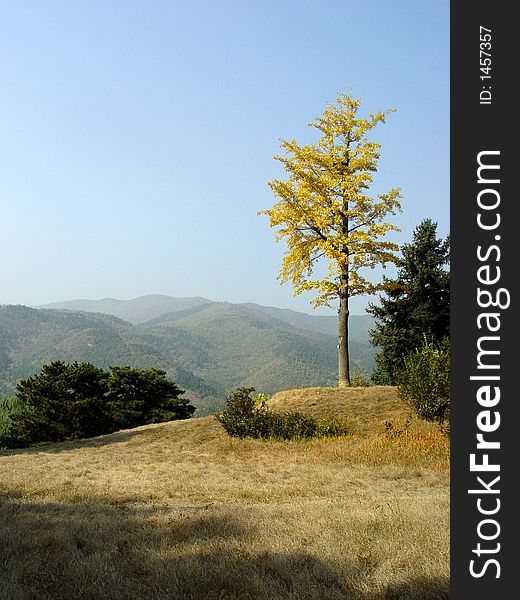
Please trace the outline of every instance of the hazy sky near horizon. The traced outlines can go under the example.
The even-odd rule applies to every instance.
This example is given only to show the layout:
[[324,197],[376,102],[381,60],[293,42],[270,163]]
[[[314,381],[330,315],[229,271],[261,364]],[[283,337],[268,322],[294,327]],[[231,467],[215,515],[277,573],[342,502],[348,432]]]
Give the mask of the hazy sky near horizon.
[[[371,136],[383,145],[373,193],[401,186],[403,214],[394,220],[403,230],[392,238],[399,243],[409,242],[414,229],[425,216],[437,221],[443,238],[449,231],[449,1],[443,0],[350,1],[262,0],[247,1],[81,0],[76,2],[24,0],[0,3],[0,59],[2,132],[0,146],[0,191],[3,257],[0,275],[0,303],[33,305],[77,298],[129,298],[152,293],[176,296],[202,296],[218,301],[251,302],[311,312],[310,295],[293,298],[291,286],[275,280],[285,245],[275,242],[267,217],[256,214],[276,201],[266,183],[284,172],[272,156],[279,152],[279,138],[310,142],[317,136],[307,125],[345,90],[363,99],[362,114],[391,107],[398,109]],[[350,312],[361,315],[368,299],[353,299]]]

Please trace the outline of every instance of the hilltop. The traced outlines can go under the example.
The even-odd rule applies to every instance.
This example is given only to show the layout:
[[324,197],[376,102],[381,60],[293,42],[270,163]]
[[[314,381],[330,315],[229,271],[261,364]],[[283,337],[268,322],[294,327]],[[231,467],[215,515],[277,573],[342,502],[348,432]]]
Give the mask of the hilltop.
[[211,301],[201,297],[194,297],[178,298],[157,294],[150,294],[127,300],[121,300],[113,298],[107,298],[96,300],[79,299],[45,304],[36,308],[42,308],[63,309],[75,311],[82,311],[100,313],[116,316],[135,325],[150,321],[165,314],[193,309],[206,304],[211,304]]
[[449,599],[449,485],[447,440],[433,427],[414,422],[401,436],[386,436],[382,421],[407,410],[391,388],[377,388],[372,396],[367,390],[344,390],[342,403],[326,390],[294,390],[271,400],[282,411],[316,401],[316,417],[334,412],[354,421],[360,417],[360,393],[368,413],[376,416],[354,435],[335,439],[318,439],[303,443],[230,439],[213,417],[145,426],[87,440],[0,453],[0,518],[9,519],[9,528],[0,528],[0,562],[6,566],[0,581],[0,600],[92,598],[103,600],[168,600],[216,600],[222,598],[249,600],[388,600]]
[[385,421],[392,421],[401,422],[412,417],[412,409],[399,398],[396,388],[391,386],[371,386],[369,387],[341,388],[324,388],[317,387],[282,391],[275,394],[268,402],[269,408],[275,412],[298,412],[315,419],[330,417],[337,417],[346,419],[355,432],[364,434],[383,431]]

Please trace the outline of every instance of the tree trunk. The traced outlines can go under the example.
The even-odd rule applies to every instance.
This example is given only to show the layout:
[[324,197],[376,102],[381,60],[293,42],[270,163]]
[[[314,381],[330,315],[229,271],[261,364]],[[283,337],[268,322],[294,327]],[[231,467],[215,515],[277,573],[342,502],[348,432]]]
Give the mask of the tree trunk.
[[[341,268],[340,277],[338,320],[338,357],[339,367],[338,388],[351,386],[349,364],[348,335],[348,328],[349,308],[348,304],[349,298],[349,249],[347,244],[341,249],[345,254],[345,261]],[[343,200],[342,234],[347,239],[349,235],[349,226],[348,211],[349,207],[348,196],[345,196]],[[348,170],[349,164],[349,158],[346,159],[346,167]]]
[[338,322],[338,350],[339,376],[338,387],[346,387],[351,385],[350,378],[348,340],[348,319],[349,315],[348,304],[348,296],[346,293],[341,295],[339,299]]

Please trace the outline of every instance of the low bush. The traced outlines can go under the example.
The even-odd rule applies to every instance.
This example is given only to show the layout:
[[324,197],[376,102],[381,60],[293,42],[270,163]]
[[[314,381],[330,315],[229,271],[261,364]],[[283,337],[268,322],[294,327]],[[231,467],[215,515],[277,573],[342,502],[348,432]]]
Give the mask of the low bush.
[[225,402],[223,412],[215,415],[217,419],[231,436],[242,438],[249,436],[260,437],[256,435],[252,436],[253,430],[253,419],[257,410],[255,400],[251,395],[255,388],[238,388],[235,392],[231,392]]
[[293,439],[302,439],[315,437],[317,432],[317,424],[315,420],[300,413],[296,412],[287,412],[282,414],[268,413],[272,424],[269,437],[288,440]]
[[423,346],[404,359],[404,368],[400,375],[400,382],[398,387],[400,396],[411,405],[420,418],[430,421],[437,422],[446,429],[446,423],[449,419],[450,399],[450,346],[449,339],[445,339],[441,344],[435,344],[425,339]]
[[244,438],[248,437],[266,439],[270,438],[284,440],[305,439],[315,437],[344,435],[347,429],[336,419],[328,419],[322,422],[318,423],[312,418],[297,412],[288,412],[281,414],[270,411],[262,394],[253,395],[254,388],[239,388],[235,391],[230,393],[225,403],[223,412],[215,415],[228,434],[234,437]]
[[349,430],[345,423],[336,417],[328,417],[318,421],[317,426],[316,435],[319,437],[337,437],[349,434]]

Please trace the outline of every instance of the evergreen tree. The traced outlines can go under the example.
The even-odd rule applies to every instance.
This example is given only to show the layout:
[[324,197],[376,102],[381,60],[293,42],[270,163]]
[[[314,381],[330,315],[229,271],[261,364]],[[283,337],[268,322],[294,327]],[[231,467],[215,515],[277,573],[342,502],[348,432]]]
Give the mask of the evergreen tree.
[[189,418],[195,410],[188,399],[182,399],[177,396],[184,394],[184,390],[179,389],[174,381],[167,379],[165,371],[153,368],[146,370],[137,369],[126,366],[124,367],[111,367],[111,373],[109,381],[109,390],[106,398],[110,415],[114,422],[114,429],[134,427],[145,424]]
[[372,377],[375,383],[388,384],[396,384],[406,356],[422,346],[424,339],[431,343],[439,343],[449,335],[450,303],[450,272],[445,268],[449,263],[450,242],[449,236],[444,240],[437,238],[437,224],[430,219],[424,219],[415,229],[411,243],[403,246],[402,257],[399,261],[397,279],[393,280],[386,279],[388,286],[386,297],[380,299],[380,306],[370,305],[366,312],[376,317],[376,327],[371,333],[371,344],[381,347],[381,351],[376,356],[376,367]]
[[166,372],[155,368],[144,370],[127,367],[111,367],[109,373],[88,363],[67,364],[59,360],[43,366],[40,373],[17,384],[15,398],[22,408],[11,415],[8,431],[3,436],[11,446],[24,446],[45,442],[59,441],[91,437],[141,425],[172,420],[189,418],[195,410],[188,399],[179,398],[184,392],[172,381],[166,378]]
[[79,363],[67,364],[61,361],[55,361],[43,366],[40,373],[17,384],[15,396],[24,406],[24,410],[13,415],[10,435],[22,445],[43,442],[80,438],[107,433],[111,430],[111,420],[106,410],[105,394],[108,390],[108,374],[103,370],[89,363]]

